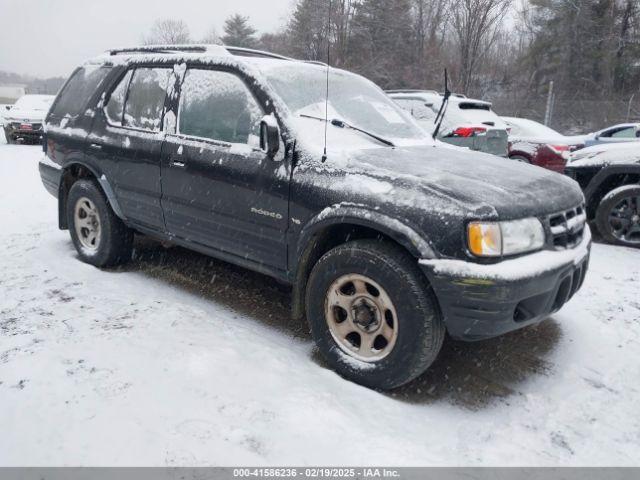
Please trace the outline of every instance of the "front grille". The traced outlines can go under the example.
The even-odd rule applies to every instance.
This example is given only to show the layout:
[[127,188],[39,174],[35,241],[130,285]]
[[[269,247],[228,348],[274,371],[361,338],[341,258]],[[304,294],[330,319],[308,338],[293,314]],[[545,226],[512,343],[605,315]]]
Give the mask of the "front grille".
[[553,247],[558,250],[569,249],[574,247],[582,241],[586,222],[586,215],[584,205],[558,213],[548,216],[548,224],[551,234]]

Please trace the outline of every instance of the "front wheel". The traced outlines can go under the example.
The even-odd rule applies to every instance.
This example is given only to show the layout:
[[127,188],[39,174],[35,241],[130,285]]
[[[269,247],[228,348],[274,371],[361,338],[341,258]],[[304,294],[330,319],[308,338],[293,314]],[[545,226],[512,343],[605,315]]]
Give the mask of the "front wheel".
[[596,224],[599,232],[605,241],[615,244],[633,247],[640,247],[640,185],[626,185],[613,190],[606,195],[598,207],[596,213]]
[[74,183],[69,192],[67,203],[67,219],[72,240],[80,257],[85,262],[100,267],[110,266],[125,262],[131,258],[132,249],[133,233],[114,213],[99,186],[94,181],[82,179]]
[[417,264],[416,260],[394,245],[374,240],[361,240],[347,243],[337,247],[325,254],[314,267],[309,279],[306,295],[307,315],[314,339],[321,353],[333,369],[346,378],[372,388],[389,389],[398,387],[416,378],[430,366],[439,352],[443,342],[445,330],[435,297]]
[[523,163],[529,164],[531,163],[529,159],[523,156],[517,155],[515,155],[508,158]]

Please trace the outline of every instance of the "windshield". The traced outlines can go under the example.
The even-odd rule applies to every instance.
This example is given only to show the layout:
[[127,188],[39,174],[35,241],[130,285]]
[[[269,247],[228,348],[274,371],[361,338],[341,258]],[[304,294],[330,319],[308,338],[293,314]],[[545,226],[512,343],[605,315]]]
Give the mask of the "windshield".
[[[328,120],[339,119],[399,145],[409,143],[428,142],[428,135],[403,110],[396,105],[375,85],[362,77],[346,72],[332,69],[329,74],[329,85]],[[324,127],[320,125],[317,119],[325,119],[326,75],[326,68],[316,65],[303,64],[296,62],[256,62],[276,92],[287,105],[296,118],[299,133],[314,144],[321,145],[324,139]],[[376,140],[353,130],[341,129],[329,124],[327,133],[330,148],[337,145],[331,145],[331,141],[339,142],[340,147],[349,146],[357,148],[365,145],[380,144]]]
[[525,119],[514,119],[508,118],[507,123],[512,126],[512,135],[526,137],[534,137],[550,139],[561,139],[562,135],[556,131],[544,125],[534,121]]
[[482,124],[490,125],[500,129],[506,126],[500,117],[492,111],[488,105],[480,103],[476,103],[467,101],[461,102],[451,102],[447,112],[447,115],[452,123],[459,122],[459,123]]
[[42,111],[48,111],[53,101],[54,97],[52,96],[27,95],[22,97],[17,101],[13,107],[17,109],[31,110]]

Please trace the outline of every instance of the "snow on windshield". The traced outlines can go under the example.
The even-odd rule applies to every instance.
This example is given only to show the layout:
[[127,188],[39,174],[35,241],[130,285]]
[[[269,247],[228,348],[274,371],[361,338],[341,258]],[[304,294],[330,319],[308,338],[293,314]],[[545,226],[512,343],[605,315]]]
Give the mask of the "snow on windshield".
[[[329,75],[329,102],[325,108],[325,101],[327,85],[326,69],[320,66],[297,63],[271,62],[258,62],[258,66],[274,89],[293,114],[300,134],[313,145],[322,145],[324,141],[324,128],[322,124],[327,107],[329,120],[338,119],[399,144],[411,141],[427,142],[428,138],[423,130],[400,108],[396,105],[374,84],[359,76],[347,72],[331,69]],[[379,144],[376,140],[352,130],[329,126],[327,134],[329,142],[337,142],[340,146],[348,145],[359,148]]]
[[52,96],[29,95],[25,95],[18,100],[15,104],[13,108],[27,110],[48,111],[53,101],[54,97]]

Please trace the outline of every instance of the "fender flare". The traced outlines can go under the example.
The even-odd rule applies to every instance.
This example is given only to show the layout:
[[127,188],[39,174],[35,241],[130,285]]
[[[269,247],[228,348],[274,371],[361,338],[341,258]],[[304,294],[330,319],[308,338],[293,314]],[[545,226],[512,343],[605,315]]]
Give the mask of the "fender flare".
[[294,318],[301,318],[304,313],[304,293],[306,289],[307,274],[310,270],[310,257],[313,251],[314,244],[313,239],[318,233],[329,227],[347,224],[365,227],[375,230],[389,237],[405,248],[417,259],[425,258],[434,259],[438,257],[424,235],[419,234],[415,228],[402,221],[363,206],[338,204],[327,208],[309,220],[302,229],[299,234],[295,252],[296,263],[292,265],[293,283],[292,313]]
[[81,167],[86,169],[96,178],[106,197],[115,215],[126,222],[126,218],[116,198],[115,192],[110,183],[104,174],[100,174],[95,168],[83,161],[77,160],[73,160],[62,167],[59,186],[58,199],[59,223],[61,227],[67,227],[66,223],[65,210],[66,200],[65,183],[63,180],[65,174],[73,167]]
[[401,245],[418,258],[436,258],[435,252],[424,236],[418,233],[414,227],[407,225],[407,221],[402,221],[366,207],[362,206],[340,204],[325,209],[308,221],[301,231],[297,243],[297,259],[303,254],[313,236],[318,232],[330,226],[344,224],[352,224],[370,228],[379,231],[388,236]]
[[594,196],[604,182],[610,177],[614,175],[635,174],[640,175],[640,164],[628,164],[624,165],[609,165],[604,167],[591,179],[584,192],[585,199],[587,206],[591,205],[591,202]]

